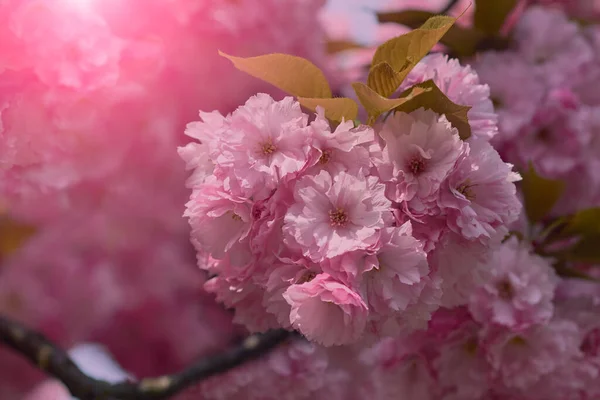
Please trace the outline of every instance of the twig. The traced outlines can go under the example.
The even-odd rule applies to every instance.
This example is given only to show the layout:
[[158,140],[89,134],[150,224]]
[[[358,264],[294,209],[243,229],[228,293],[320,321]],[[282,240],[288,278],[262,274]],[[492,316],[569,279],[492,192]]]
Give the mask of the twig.
[[217,374],[222,373],[264,354],[289,337],[291,333],[284,330],[276,330],[247,337],[242,343],[223,352],[202,359],[180,372],[155,378],[145,378],[138,382],[126,382],[114,384],[92,378],[83,373],[64,351],[41,334],[32,330],[13,320],[0,316],[0,342],[25,357],[40,369],[60,381],[68,388],[72,395],[82,400],[145,400],[166,399],[190,386]]
[[446,6],[440,11],[439,10],[439,15],[445,15],[449,13],[456,5],[457,4],[459,0],[450,0]]

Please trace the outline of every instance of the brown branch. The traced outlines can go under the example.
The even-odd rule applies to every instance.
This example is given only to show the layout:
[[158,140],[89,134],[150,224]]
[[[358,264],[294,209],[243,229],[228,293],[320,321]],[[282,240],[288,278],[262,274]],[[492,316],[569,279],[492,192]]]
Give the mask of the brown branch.
[[291,333],[284,330],[275,330],[262,334],[252,335],[243,340],[240,344],[225,351],[202,359],[180,372],[155,378],[145,378],[138,382],[126,382],[114,384],[92,378],[82,372],[64,351],[41,334],[32,330],[13,320],[0,316],[0,342],[26,358],[43,371],[59,380],[68,388],[72,395],[82,400],[145,400],[166,399],[190,386],[215,375],[225,372],[246,362],[259,357],[290,337]]

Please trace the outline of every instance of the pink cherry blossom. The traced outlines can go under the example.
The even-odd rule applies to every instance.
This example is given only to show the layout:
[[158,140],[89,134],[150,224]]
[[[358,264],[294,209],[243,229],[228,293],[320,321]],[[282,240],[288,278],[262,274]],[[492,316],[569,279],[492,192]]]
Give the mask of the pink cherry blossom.
[[477,58],[473,61],[473,65],[481,81],[489,85],[491,99],[494,104],[495,111],[498,115],[498,123],[501,134],[494,136],[492,142],[496,147],[515,138],[522,127],[526,125],[532,120],[538,105],[545,93],[545,85],[543,79],[536,74],[534,68],[517,53],[508,51],[502,52],[489,51],[484,53],[478,54]]
[[575,23],[568,20],[565,14],[560,11],[536,6],[532,6],[526,10],[515,27],[514,34],[520,56],[533,65],[540,75],[550,86],[555,87],[568,83],[577,78],[593,60],[593,52],[591,47],[579,33],[579,28]]
[[377,239],[378,230],[384,226],[382,214],[390,209],[390,202],[383,196],[384,188],[376,179],[366,178],[360,174],[356,176],[343,172],[333,177],[326,171],[321,171],[317,176],[305,176],[298,181],[294,195],[296,202],[286,214],[283,230],[287,243],[300,248],[304,255],[316,261],[334,257],[350,251],[369,248]]
[[553,315],[553,298],[558,279],[548,261],[532,253],[530,249],[518,242],[516,238],[512,237],[495,252],[489,262],[491,279],[478,289],[472,296],[469,307],[475,319],[483,323],[493,323],[505,326],[516,330],[523,329],[535,324],[547,323]]
[[248,100],[244,106],[240,107],[225,119],[226,128],[213,133],[213,137],[219,135],[218,142],[219,151],[213,160],[219,170],[218,174],[236,182],[243,189],[252,196],[261,186],[262,192],[274,189],[277,182],[289,174],[300,171],[304,166],[308,158],[307,127],[307,115],[301,112],[299,103],[288,97],[280,101],[276,101],[266,94],[258,94]]
[[427,202],[432,200],[436,195],[441,183],[446,177],[464,150],[464,143],[460,140],[457,129],[452,128],[446,119],[428,110],[420,109],[409,114],[397,113],[389,117],[381,127],[379,133],[385,144],[384,155],[386,162],[379,166],[379,171],[381,178],[386,184],[386,196],[395,202],[408,201],[409,207],[414,208],[417,213],[423,212]]
[[337,126],[335,131],[331,132],[329,121],[324,117],[323,109],[319,107],[316,119],[310,124],[311,128],[311,145],[315,166],[309,171],[315,173],[322,169],[327,170],[332,176],[339,172],[346,171],[355,173],[355,171],[360,170],[367,171],[371,164],[369,157],[369,152],[368,145],[374,142],[375,138],[373,130],[365,125],[355,128],[352,121],[346,121]]
[[319,274],[307,283],[291,285],[283,295],[285,299],[291,306],[290,319],[293,327],[297,329],[309,339],[326,346],[349,344],[358,340],[363,334],[367,318],[368,308],[361,296],[350,288],[334,280],[326,274]]
[[385,315],[374,315],[369,322],[367,329],[370,334],[375,337],[400,336],[405,336],[414,332],[421,332],[426,330],[434,312],[439,309],[442,302],[442,280],[436,275],[424,277],[413,291],[413,296],[409,304],[402,312],[398,312]]
[[363,390],[365,391],[364,396],[372,396],[378,399],[412,398],[417,399],[432,400],[438,398],[439,392],[433,372],[429,366],[427,360],[414,347],[412,342],[403,340],[392,340],[388,338],[381,341],[371,348],[364,351],[361,357],[368,368],[368,379]]
[[591,139],[590,120],[571,103],[562,103],[554,96],[561,92],[551,91],[544,101],[543,106],[539,107],[534,118],[529,125],[521,130],[519,140],[514,140],[511,144],[506,146],[504,150],[507,160],[523,168],[531,161],[542,176],[555,179],[564,177],[578,167]]
[[512,165],[504,163],[490,144],[482,140],[473,140],[468,142],[468,149],[458,161],[456,165],[442,185],[438,202],[440,207],[446,215],[446,220],[449,228],[458,234],[469,240],[481,240],[488,241],[493,238],[503,237],[507,232],[507,227],[517,219],[521,209],[521,205],[516,197],[516,189],[514,182],[520,180],[520,176],[511,170]]
[[236,262],[243,263],[244,257],[240,254],[247,245],[243,240],[246,239],[251,226],[251,206],[250,201],[244,198],[228,194],[224,188],[219,187],[217,183],[207,182],[192,194],[191,200],[187,204],[187,209],[184,215],[190,218],[190,223],[192,227],[192,241],[199,250],[210,253],[214,258],[221,259],[231,250],[230,254],[236,257]]
[[263,301],[267,311],[275,316],[282,327],[287,329],[291,327],[290,315],[291,307],[283,295],[290,286],[294,284],[301,284],[311,281],[320,271],[318,266],[309,262],[295,262],[290,259],[280,258],[274,263],[275,267],[268,277],[268,281],[266,284],[266,289]]
[[447,55],[437,53],[425,56],[409,74],[401,86],[400,90],[406,89],[414,85],[431,79],[449,99],[458,104],[472,107],[467,114],[473,137],[485,140],[489,140],[496,135],[498,118],[494,111],[494,107],[490,98],[490,90],[487,84],[481,84],[477,73],[469,65],[463,66],[455,59],[449,59]]
[[434,366],[438,373],[438,384],[444,393],[444,399],[450,400],[469,399],[482,399],[491,386],[487,363],[475,330],[475,334],[465,335],[458,340],[453,340],[443,346],[440,350],[440,354],[434,361]]
[[335,365],[326,348],[304,341],[293,341],[284,344],[258,359],[231,370],[224,374],[208,379],[185,393],[182,400],[192,400],[200,397],[209,400],[268,400],[291,399],[307,400],[312,399],[328,399],[341,400],[350,398],[351,393],[346,389],[349,385],[347,372],[343,366]]
[[423,279],[429,272],[426,256],[422,249],[422,245],[412,236],[412,229],[410,221],[399,227],[383,229],[381,233],[381,247],[375,256],[377,260],[372,269],[366,272],[363,278],[369,306],[378,312],[385,313],[389,310],[399,311],[404,310],[419,297],[425,283]]
[[543,375],[548,374],[568,362],[569,358],[576,356],[579,351],[579,345],[581,341],[580,333],[576,324],[567,320],[555,320],[545,325],[535,326],[521,333],[515,333],[508,331],[500,333],[489,342],[487,350],[487,357],[496,374],[505,386],[509,388],[524,389],[536,383]]
[[228,308],[233,308],[235,311],[233,322],[244,325],[251,332],[261,332],[278,327],[277,320],[273,314],[266,312],[266,308],[263,302],[263,292],[259,286],[250,282],[239,282],[232,279],[228,280],[219,276],[216,276],[207,281],[204,286],[207,292],[215,294],[217,301],[221,302]]
[[480,243],[467,241],[457,235],[450,233],[443,236],[434,249],[428,256],[428,261],[435,275],[441,279],[442,295],[441,304],[445,307],[454,307],[467,304],[471,295],[477,287],[486,281],[489,274],[489,269],[487,265],[490,256],[488,246]]

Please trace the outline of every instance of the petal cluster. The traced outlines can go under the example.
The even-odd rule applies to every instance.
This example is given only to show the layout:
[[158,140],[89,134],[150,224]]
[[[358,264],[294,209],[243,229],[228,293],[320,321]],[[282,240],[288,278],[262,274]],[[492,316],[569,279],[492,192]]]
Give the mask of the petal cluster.
[[[192,228],[192,240],[198,252],[199,265],[213,276],[204,287],[236,313],[235,320],[255,332],[277,327],[298,330],[312,341],[327,346],[351,344],[380,337],[404,335],[425,327],[432,313],[444,304],[444,290],[457,284],[455,268],[438,252],[456,252],[453,243],[461,243],[481,261],[490,254],[521,211],[514,184],[518,177],[482,137],[465,143],[445,117],[423,108],[409,114],[397,113],[375,129],[345,120],[333,129],[320,108],[313,117],[303,113],[298,103],[289,96],[279,101],[260,93],[230,114],[200,113],[202,120],[190,123],[185,133],[201,142],[192,142],[178,150],[192,172],[188,185],[193,191],[185,213]],[[480,263],[458,263],[465,282],[474,282]],[[475,284],[467,284],[455,299],[457,304],[466,304]]]

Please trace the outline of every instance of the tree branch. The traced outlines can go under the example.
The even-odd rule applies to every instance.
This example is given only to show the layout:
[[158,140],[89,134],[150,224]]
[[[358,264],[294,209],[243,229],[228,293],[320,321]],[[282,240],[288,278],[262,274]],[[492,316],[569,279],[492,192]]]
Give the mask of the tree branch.
[[223,352],[202,359],[180,372],[155,378],[145,378],[138,382],[126,382],[114,384],[92,378],[83,373],[64,351],[41,334],[32,330],[13,320],[0,316],[0,342],[25,357],[40,369],[59,380],[68,388],[72,395],[82,400],[147,400],[166,399],[192,385],[217,374],[222,373],[264,354],[291,336],[290,332],[283,330],[276,330],[261,334],[249,336],[238,345]]

